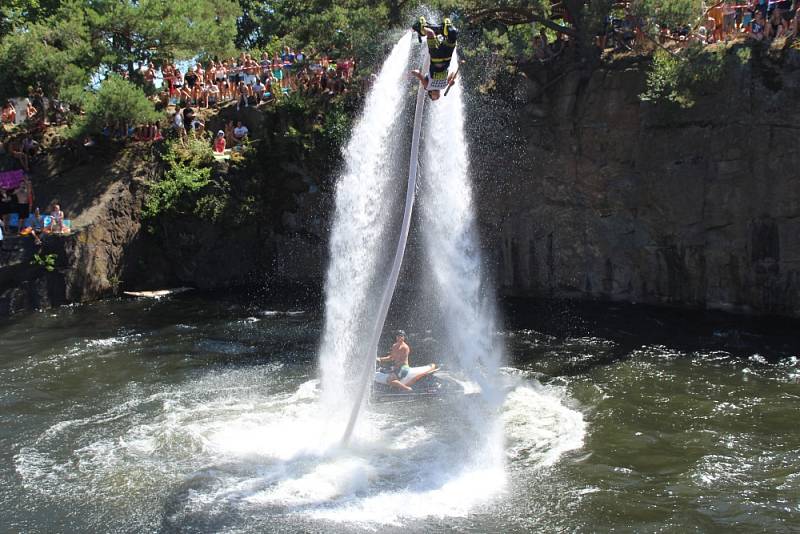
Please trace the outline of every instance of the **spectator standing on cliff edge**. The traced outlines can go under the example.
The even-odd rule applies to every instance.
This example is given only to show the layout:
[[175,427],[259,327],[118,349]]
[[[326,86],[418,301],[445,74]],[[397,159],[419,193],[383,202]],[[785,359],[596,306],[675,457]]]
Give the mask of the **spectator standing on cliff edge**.
[[2,110],[2,114],[0,117],[0,121],[2,121],[2,124],[7,124],[14,125],[16,121],[16,111],[15,106],[12,100],[8,100],[4,106]]

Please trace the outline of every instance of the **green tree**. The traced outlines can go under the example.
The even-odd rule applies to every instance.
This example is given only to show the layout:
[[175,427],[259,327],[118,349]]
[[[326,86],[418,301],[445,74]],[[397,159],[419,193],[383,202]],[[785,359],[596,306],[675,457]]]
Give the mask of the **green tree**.
[[499,1],[483,0],[467,0],[458,4],[465,17],[473,24],[513,26],[523,24],[536,23],[553,31],[570,36],[582,49],[586,49],[610,12],[615,2],[611,0],[562,0],[555,9],[553,3],[548,0],[503,0]]
[[[608,17],[613,13],[620,16],[625,13],[626,3],[616,0],[563,0],[555,4],[549,0],[466,0],[460,1],[444,0],[438,3],[438,7],[444,11],[450,9],[461,13],[471,24],[483,26],[515,26],[532,23],[569,36],[578,45],[573,49],[580,55],[591,55],[595,52],[592,45],[596,34],[602,30]],[[653,22],[671,27],[694,23],[702,14],[702,0],[634,0],[627,9],[643,18],[650,28],[654,28]]]
[[72,135],[77,136],[86,133],[98,133],[106,127],[120,127],[131,126],[157,120],[161,117],[155,110],[151,101],[147,99],[142,89],[116,75],[112,75],[104,80],[96,92],[87,92],[84,99],[85,113],[72,128]]
[[148,61],[161,62],[165,60],[183,59],[231,52],[236,34],[236,21],[241,12],[237,0],[67,0],[59,2],[52,0],[13,0],[0,10],[5,34],[0,42],[0,71],[15,74],[0,78],[0,96],[18,96],[25,93],[27,86],[40,82],[51,96],[67,85],[86,85],[91,75],[110,70],[127,69],[131,79],[135,78],[137,64]]
[[661,26],[672,28],[688,25],[693,25],[703,13],[703,5],[702,0],[636,0],[631,7],[632,11]]
[[133,77],[136,63],[177,59],[188,59],[201,55],[225,54],[231,51],[236,33],[236,21],[241,12],[238,3],[234,0],[94,0],[85,7],[86,14],[94,45],[101,52],[99,64],[125,67]]
[[[0,77],[0,97],[27,95],[27,88],[38,84],[42,85],[50,96],[57,95],[61,88],[71,85],[86,85],[89,80],[89,74],[96,64],[89,31],[82,9],[66,9],[41,21],[17,27],[0,41],[0,72],[14,74]],[[70,3],[68,7],[78,5]]]
[[5,0],[0,7],[0,39],[12,31],[14,27],[23,27],[27,24],[41,22],[55,14],[60,6],[61,0]]
[[368,58],[381,49],[379,45],[387,31],[403,24],[402,13],[408,8],[415,7],[411,0],[342,0],[335,2],[328,0],[276,0],[266,4],[253,0],[240,0],[244,16],[240,19],[237,44],[241,46],[266,47],[276,38],[291,46],[298,45],[323,52],[341,52],[348,55],[353,54],[362,59]]

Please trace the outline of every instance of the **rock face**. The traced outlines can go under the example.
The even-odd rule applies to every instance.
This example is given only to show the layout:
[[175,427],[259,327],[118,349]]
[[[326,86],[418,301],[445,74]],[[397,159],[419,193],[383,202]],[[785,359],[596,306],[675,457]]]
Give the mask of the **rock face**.
[[[484,255],[503,295],[622,301],[800,317],[800,152],[792,149],[800,118],[800,51],[753,49],[752,60],[738,63],[711,94],[699,96],[693,109],[684,110],[644,103],[638,98],[644,89],[648,60],[635,58],[586,73],[568,68],[530,68],[512,80],[511,101],[493,107],[477,96],[467,103],[471,156]],[[55,272],[31,263],[35,251],[32,240],[5,243],[0,254],[0,315],[18,310],[95,299],[114,294],[119,289],[153,289],[185,284],[207,290],[238,286],[322,288],[327,260],[327,241],[333,206],[333,178],[299,150],[290,163],[278,165],[262,177],[258,202],[270,202],[269,218],[215,224],[190,216],[165,219],[158,233],[148,234],[140,221],[147,183],[161,172],[150,156],[129,149],[104,162],[85,161],[71,172],[46,171],[56,191],[45,198],[59,199],[67,213],[80,213],[75,236],[46,239],[43,252],[58,257]],[[274,145],[284,139],[285,124],[260,126]],[[252,110],[246,118],[255,123],[262,119]],[[64,191],[81,191],[70,200]]]
[[[795,316],[800,316],[800,152],[791,148],[800,123],[800,53],[791,49],[757,57],[730,70],[713,94],[703,95],[690,110],[670,109],[641,102],[639,96],[645,86],[647,63],[634,62],[598,70],[585,77],[577,72],[567,73],[545,90],[535,71],[518,80],[520,98],[515,109],[497,119],[497,132],[512,130],[512,135],[482,135],[476,150],[480,219],[484,241],[503,293],[516,296],[533,295],[634,302]],[[514,146],[513,139],[524,139],[524,146]]]
[[[38,175],[37,202],[45,212],[52,203],[60,203],[67,217],[72,219],[74,231],[69,235],[42,235],[42,246],[36,245],[32,237],[13,237],[2,242],[0,249],[0,316],[31,309],[42,309],[62,304],[95,300],[115,294],[122,284],[128,264],[136,258],[136,244],[140,235],[142,206],[145,190],[145,180],[158,170],[151,165],[152,159],[139,149],[102,161],[95,159],[81,160],[79,153],[78,163],[68,169],[52,159],[39,163],[44,172],[55,172],[49,177]],[[53,262],[49,270],[39,261],[35,261],[35,254],[40,258],[51,257]]]

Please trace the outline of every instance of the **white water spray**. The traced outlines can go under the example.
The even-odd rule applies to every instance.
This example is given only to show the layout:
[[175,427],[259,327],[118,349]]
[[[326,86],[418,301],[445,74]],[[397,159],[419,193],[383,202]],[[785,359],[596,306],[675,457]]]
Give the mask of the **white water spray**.
[[378,345],[380,338],[396,287],[400,272],[410,231],[411,219],[415,199],[418,168],[419,147],[426,92],[424,87],[420,86],[417,92],[408,177],[404,213],[392,268],[384,288],[367,347],[367,351],[362,362],[362,368],[359,381],[356,385],[356,394],[353,399],[354,404],[342,439],[343,444],[347,444],[351,436],[363,403],[365,391],[371,382],[375,366],[373,358],[377,353]]
[[[504,400],[497,386],[498,369],[503,357],[503,350],[495,342],[494,296],[484,284],[470,179],[461,80],[457,79],[448,96],[441,98],[431,107],[424,152],[423,234],[435,292],[443,321],[446,352],[454,355],[461,372],[480,387],[482,407],[469,406],[466,413],[478,436],[487,440],[484,452],[490,452],[490,460],[497,461],[502,457],[502,430],[494,413]],[[453,63],[458,65],[458,56],[454,54]]]
[[469,377],[479,383],[486,393],[492,389],[491,383],[502,360],[502,350],[493,343],[495,328],[492,304],[495,295],[485,293],[473,202],[473,194],[469,177],[469,164],[464,127],[464,114],[461,82],[458,78],[448,97],[442,98],[431,108],[424,153],[425,183],[422,228],[429,262],[432,268],[435,289],[440,305],[450,348],[456,354],[463,369],[469,373]]
[[[395,46],[382,68],[368,96],[364,110],[354,129],[343,156],[347,166],[337,185],[335,213],[330,244],[330,261],[326,282],[325,325],[320,353],[320,361],[323,384],[323,402],[341,415],[343,406],[350,404],[352,396],[344,385],[346,378],[350,375],[347,365],[354,355],[365,355],[368,333],[364,327],[366,315],[375,312],[370,307],[370,291],[381,252],[380,243],[386,230],[388,219],[385,215],[387,209],[386,192],[392,181],[390,149],[392,144],[389,138],[403,101],[402,95],[406,90],[405,76],[412,35],[406,34]],[[364,359],[354,358],[360,363]]]

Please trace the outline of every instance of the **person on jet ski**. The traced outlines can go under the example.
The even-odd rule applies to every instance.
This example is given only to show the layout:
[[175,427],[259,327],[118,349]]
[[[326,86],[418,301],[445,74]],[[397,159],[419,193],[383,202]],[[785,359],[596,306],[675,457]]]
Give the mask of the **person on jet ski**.
[[419,21],[412,26],[412,30],[416,32],[421,38],[425,36],[430,56],[430,65],[428,74],[424,74],[419,70],[414,70],[410,73],[419,80],[427,92],[430,99],[435,101],[441,97],[441,91],[446,90],[455,83],[455,79],[458,71],[449,74],[449,67],[457,44],[458,31],[452,24],[450,20],[446,18],[441,26],[428,25],[424,17],[420,17]]
[[406,342],[406,333],[402,330],[398,330],[395,335],[395,340],[387,356],[376,358],[379,366],[378,374],[387,375],[385,383],[391,386],[407,391],[412,391],[412,388],[402,383],[401,380],[406,377],[410,369],[409,362],[409,357],[411,350],[409,346]]

